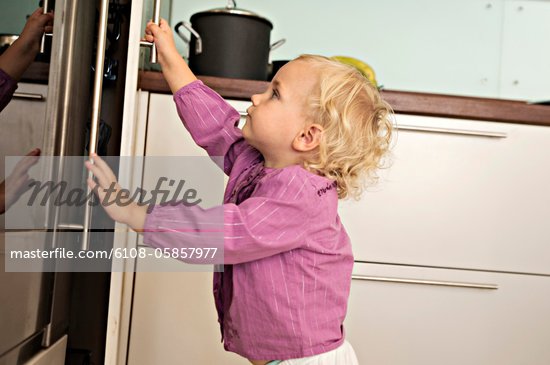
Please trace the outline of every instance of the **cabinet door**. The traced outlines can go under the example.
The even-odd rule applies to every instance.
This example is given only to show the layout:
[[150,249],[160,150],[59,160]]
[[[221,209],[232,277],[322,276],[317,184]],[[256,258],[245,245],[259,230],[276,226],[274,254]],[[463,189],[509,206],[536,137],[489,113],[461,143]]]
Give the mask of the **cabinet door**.
[[454,270],[407,267],[356,263],[345,327],[347,339],[353,346],[358,356],[360,364],[397,365],[461,365],[465,364],[480,365],[494,364],[507,365],[527,364],[532,365],[545,365],[550,363],[550,348],[548,344],[550,333],[550,277]]
[[[138,269],[135,276],[128,360],[128,365],[170,364],[181,363],[201,365],[214,364],[240,365],[247,362],[241,356],[224,350],[212,293],[212,267],[189,267],[189,272],[183,272],[181,265],[187,264],[173,260],[158,268],[158,261],[137,258]],[[206,156],[205,151],[196,145],[178,117],[174,103],[171,95],[150,94],[146,143],[146,156]],[[250,103],[229,101],[237,110],[244,112]],[[139,245],[149,252],[153,250],[144,245],[140,236]],[[148,181],[144,181],[144,188],[149,190]],[[200,270],[207,270],[211,272],[196,272]],[[147,166],[144,175],[147,175]]]
[[360,202],[346,201],[340,203],[341,217],[351,237],[356,260],[374,262],[398,263],[420,265],[550,274],[550,180],[550,128],[536,126],[399,115],[396,122],[400,126],[393,151],[393,165],[383,172],[379,185],[369,189]]
[[[206,152],[193,141],[189,133],[185,128],[178,116],[175,104],[171,95],[150,93],[146,145],[146,156],[207,156]],[[241,113],[245,113],[250,102],[234,100],[227,100],[231,105]]]

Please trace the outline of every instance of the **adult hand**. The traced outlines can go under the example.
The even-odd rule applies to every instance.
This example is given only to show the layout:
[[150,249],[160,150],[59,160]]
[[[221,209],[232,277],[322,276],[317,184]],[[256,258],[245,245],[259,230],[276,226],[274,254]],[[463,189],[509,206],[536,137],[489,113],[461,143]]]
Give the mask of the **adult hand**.
[[22,75],[29,66],[34,60],[39,50],[41,37],[44,32],[51,32],[53,28],[53,13],[43,14],[42,8],[38,8],[29,18],[20,36],[0,57],[0,68],[18,82]]
[[17,163],[13,171],[5,180],[0,183],[0,214],[2,214],[19,199],[22,194],[30,188],[29,184],[32,180],[29,177],[28,172],[30,168],[38,162],[41,150],[37,148],[28,153],[19,161]]
[[31,14],[26,23],[17,42],[19,42],[23,45],[36,52],[38,52],[42,35],[46,32],[51,33],[53,30],[53,21],[54,17],[53,12],[43,14],[43,8],[38,8]]

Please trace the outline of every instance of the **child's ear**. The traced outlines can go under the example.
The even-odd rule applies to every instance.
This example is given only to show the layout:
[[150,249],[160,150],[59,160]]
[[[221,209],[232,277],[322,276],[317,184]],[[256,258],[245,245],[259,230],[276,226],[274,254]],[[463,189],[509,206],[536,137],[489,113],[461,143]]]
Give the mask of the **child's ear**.
[[319,146],[321,139],[324,130],[322,126],[318,124],[311,124],[304,129],[297,135],[293,141],[292,146],[297,151],[305,152],[313,150]]

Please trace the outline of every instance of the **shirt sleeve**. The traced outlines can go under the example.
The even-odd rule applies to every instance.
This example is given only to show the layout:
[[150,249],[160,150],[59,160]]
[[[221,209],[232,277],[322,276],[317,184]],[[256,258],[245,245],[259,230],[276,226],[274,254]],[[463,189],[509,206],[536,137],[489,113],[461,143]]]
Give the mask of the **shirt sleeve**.
[[195,142],[201,147],[205,149],[210,156],[219,156],[224,158],[224,166],[220,166],[228,176],[229,175],[236,157],[247,148],[251,148],[242,137],[242,131],[237,127],[240,117],[239,113],[232,107],[217,93],[208,87],[201,80],[196,80],[178,90],[174,95],[174,99],[179,117]]
[[185,249],[196,248],[205,249],[215,247],[224,254],[214,261],[188,260],[181,260],[192,263],[215,264],[235,264],[257,260],[306,245],[309,236],[308,232],[313,229],[312,220],[318,208],[315,204],[315,196],[307,187],[307,181],[296,178],[292,181],[280,185],[280,189],[274,189],[273,194],[249,198],[239,205],[228,204],[208,209],[203,209],[197,206],[191,207],[179,206],[155,206],[152,212],[148,214],[145,225],[144,242],[152,247]]
[[17,88],[17,84],[15,80],[9,76],[6,72],[0,69],[0,111],[2,111],[10,101],[14,93]]

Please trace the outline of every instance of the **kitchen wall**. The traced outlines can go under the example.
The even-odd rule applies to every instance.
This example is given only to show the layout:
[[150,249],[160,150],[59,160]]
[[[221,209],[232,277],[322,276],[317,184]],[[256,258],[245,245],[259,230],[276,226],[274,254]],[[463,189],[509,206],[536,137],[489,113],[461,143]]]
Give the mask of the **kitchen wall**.
[[[273,22],[272,42],[284,37],[288,42],[273,53],[273,59],[291,59],[302,53],[352,56],[368,62],[377,72],[379,82],[389,89],[516,99],[550,99],[550,23],[550,1],[516,0],[343,0],[336,1],[320,0],[280,0],[274,1],[238,0],[238,7],[259,13]],[[182,0],[172,2],[171,17],[172,26],[181,20],[187,20],[196,12],[226,6],[224,0]],[[181,54],[188,54],[185,45],[178,38],[177,43]]]
[[38,9],[39,0],[0,0],[0,34],[20,34],[20,33],[24,26],[26,21],[26,16],[31,14],[37,7]]

